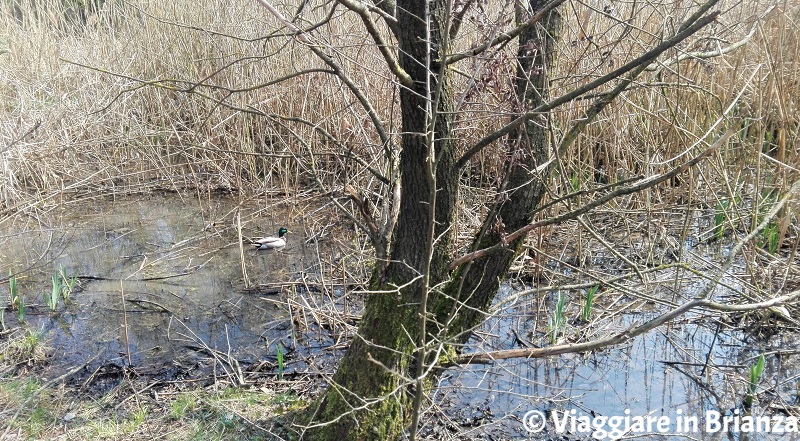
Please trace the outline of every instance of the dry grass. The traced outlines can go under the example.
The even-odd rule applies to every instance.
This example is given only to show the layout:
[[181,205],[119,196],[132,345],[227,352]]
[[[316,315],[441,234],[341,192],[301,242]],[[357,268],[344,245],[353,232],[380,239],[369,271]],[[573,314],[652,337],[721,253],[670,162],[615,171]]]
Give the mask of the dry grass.
[[[266,118],[245,112],[266,112],[320,122],[335,135],[360,136],[359,130],[340,126],[348,106],[336,102],[342,91],[329,75],[315,74],[273,87],[256,87],[297,70],[321,66],[301,48],[266,34],[279,31],[256,5],[233,2],[205,6],[152,3],[137,5],[109,1],[84,24],[66,21],[61,1],[23,2],[16,20],[8,2],[2,2],[0,45],[9,49],[0,68],[0,96],[2,100],[0,137],[3,141],[0,193],[3,208],[19,210],[53,203],[60,195],[74,193],[115,194],[150,190],[154,188],[248,191],[288,191],[302,183],[307,152],[291,140],[291,131]],[[142,87],[144,81],[156,87]]]
[[[0,72],[2,161],[0,196],[6,210],[50,204],[59,195],[77,192],[135,192],[154,188],[290,192],[299,185],[337,182],[342,178],[380,192],[363,168],[340,156],[344,147],[380,171],[385,169],[381,147],[363,112],[351,105],[352,97],[331,74],[316,72],[266,87],[259,86],[299,70],[325,68],[303,45],[280,36],[275,21],[254,3],[226,2],[210,5],[136,4],[108,1],[82,22],[59,1],[23,2],[15,12],[4,1],[0,47],[8,47]],[[755,31],[747,45],[726,55],[663,66],[642,77],[637,87],[598,120],[563,159],[561,184],[584,187],[637,174],[664,171],[693,144],[707,142],[716,131],[710,129],[740,91],[745,94],[728,115],[743,118],[747,130],[716,162],[700,169],[714,194],[733,173],[740,185],[773,185],[796,178],[796,172],[761,158],[760,151],[796,169],[800,163],[797,147],[798,49],[797,6],[786,2],[762,16],[769,5],[754,1],[732,4],[716,24],[669,55],[721,49]],[[603,11],[572,2],[564,8],[565,30],[553,96],[557,95],[621,65],[658,40],[690,12],[690,1],[605,6]],[[513,72],[513,47],[458,66],[457,86],[462,110],[459,142],[466,146],[501,123],[496,115],[511,111],[508,80],[498,72]],[[312,34],[313,40],[337,49],[337,59],[364,89],[384,121],[397,121],[396,98],[387,72],[356,21],[348,14],[340,14]],[[511,11],[501,9],[472,15],[455,47],[466,47],[495,30],[486,24]],[[489,185],[504,156],[489,148],[473,162],[475,182]],[[567,128],[591,101],[584,99],[555,112],[555,127]],[[333,144],[297,118],[324,129],[342,144]],[[323,19],[325,10],[304,11],[308,21]]]

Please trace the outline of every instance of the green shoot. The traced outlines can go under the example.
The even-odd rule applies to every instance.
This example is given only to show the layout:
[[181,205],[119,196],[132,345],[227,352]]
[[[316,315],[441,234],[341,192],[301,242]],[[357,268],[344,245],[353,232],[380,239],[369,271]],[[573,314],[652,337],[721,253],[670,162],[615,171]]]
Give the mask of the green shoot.
[[278,367],[277,365],[278,373],[278,381],[282,380],[283,373],[284,367],[284,351],[283,347],[281,343],[278,343],[277,352],[277,361]]
[[5,322],[5,307],[3,306],[4,307],[0,307],[0,331],[6,331],[7,329]]
[[761,354],[755,364],[750,367],[750,371],[748,387],[748,391],[745,397],[744,404],[747,409],[751,408],[756,394],[758,384],[763,374],[765,363],[765,359],[763,354]]
[[728,199],[721,199],[716,206],[716,210],[714,220],[715,227],[714,228],[714,239],[717,240],[721,239],[724,235],[725,229],[726,212],[730,204]]
[[559,291],[559,296],[557,301],[555,310],[549,321],[550,341],[551,344],[556,344],[560,332],[565,323],[564,309],[566,297]]
[[778,225],[774,223],[770,223],[763,231],[763,242],[766,246],[769,253],[771,254],[775,254],[778,248],[778,245],[780,233]]
[[19,307],[20,299],[18,292],[17,282],[16,278],[13,274],[9,273],[9,288],[11,299],[11,309],[15,309]]
[[61,279],[57,273],[52,276],[52,290],[49,296],[46,293],[44,297],[45,304],[49,307],[51,311],[56,311],[58,304],[59,297],[62,291]]
[[77,280],[77,276],[68,277],[62,266],[59,271],[60,278],[61,282],[61,294],[64,301],[66,302],[74,291],[74,288]]
[[577,192],[580,188],[580,179],[578,173],[573,173],[570,180],[570,183],[572,187],[572,192]]
[[587,291],[585,301],[582,310],[581,319],[585,322],[589,321],[591,315],[594,298],[599,288],[599,285],[595,285]]

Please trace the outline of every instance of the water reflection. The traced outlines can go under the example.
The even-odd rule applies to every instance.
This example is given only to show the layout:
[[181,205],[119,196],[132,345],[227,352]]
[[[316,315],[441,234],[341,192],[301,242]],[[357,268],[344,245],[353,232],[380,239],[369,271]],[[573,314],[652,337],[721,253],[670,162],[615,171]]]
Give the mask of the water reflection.
[[[441,438],[443,434],[456,432],[470,439],[531,439],[592,440],[592,432],[558,432],[551,422],[553,413],[573,412],[574,416],[667,416],[672,424],[664,435],[652,432],[645,434],[645,439],[713,439],[760,440],[775,439],[773,434],[751,434],[746,438],[740,434],[697,432],[677,435],[677,421],[697,415],[702,429],[707,411],[718,411],[730,417],[741,410],[749,368],[758,354],[778,350],[794,350],[794,344],[785,342],[778,337],[767,340],[760,340],[695,315],[635,339],[625,345],[583,355],[573,354],[541,359],[519,359],[501,360],[490,366],[476,365],[450,369],[441,379],[433,397],[438,413],[423,432],[429,440]],[[483,325],[464,351],[469,352],[520,348],[519,337],[525,336],[535,341],[536,323],[528,305],[509,307]],[[777,404],[793,405],[796,394],[794,386],[800,373],[794,363],[774,366],[775,357],[766,370],[776,375],[769,380],[763,380],[760,391],[775,383],[775,390],[761,396],[770,398],[756,414],[786,415]],[[547,416],[549,422],[542,432],[534,434],[525,430],[523,417],[534,409]],[[655,313],[627,313],[618,324],[620,330],[653,318]],[[514,292],[506,285],[498,297],[498,301]],[[783,435],[783,439],[800,439],[795,433]],[[643,435],[628,432],[627,437]]]
[[[101,202],[55,213],[35,220],[21,216],[3,220],[1,268],[16,272],[20,291],[27,303],[27,327],[44,329],[53,352],[48,369],[55,375],[93,359],[88,371],[105,364],[145,366],[152,371],[201,368],[209,362],[209,350],[219,351],[242,362],[255,362],[271,356],[269,345],[288,334],[290,326],[274,326],[289,319],[285,311],[265,299],[280,292],[280,284],[308,265],[309,257],[300,240],[291,243],[283,252],[256,251],[246,243],[242,259],[233,217],[236,201],[224,200],[201,205],[192,200],[155,196],[133,200]],[[62,302],[56,313],[51,313],[42,300],[51,289],[51,276],[62,267],[66,275],[79,275],[79,289],[65,306]],[[246,237],[267,234],[274,229],[270,225],[256,225],[257,219],[249,219],[242,228]],[[17,321],[6,314],[6,322]],[[243,259],[247,277],[243,275]]]

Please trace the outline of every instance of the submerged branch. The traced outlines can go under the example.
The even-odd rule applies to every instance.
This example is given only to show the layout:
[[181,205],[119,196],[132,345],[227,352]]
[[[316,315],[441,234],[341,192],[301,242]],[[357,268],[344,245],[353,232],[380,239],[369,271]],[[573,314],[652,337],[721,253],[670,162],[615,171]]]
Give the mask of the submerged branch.
[[620,344],[676,319],[694,309],[702,308],[722,312],[742,312],[774,308],[794,301],[800,298],[800,289],[786,295],[762,302],[737,305],[732,305],[704,299],[696,299],[667,312],[641,325],[633,327],[617,334],[583,343],[576,343],[560,345],[543,348],[529,348],[497,351],[475,354],[468,354],[457,357],[440,367],[447,367],[466,364],[490,364],[497,360],[516,358],[540,358],[568,353],[577,353],[588,352]]

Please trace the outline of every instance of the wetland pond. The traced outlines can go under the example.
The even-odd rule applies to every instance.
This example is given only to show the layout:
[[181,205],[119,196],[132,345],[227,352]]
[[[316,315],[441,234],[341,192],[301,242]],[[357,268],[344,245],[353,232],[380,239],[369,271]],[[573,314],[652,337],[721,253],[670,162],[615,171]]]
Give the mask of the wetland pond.
[[[175,196],[151,197],[71,206],[59,213],[49,213],[46,219],[17,216],[1,225],[3,246],[2,268],[15,274],[19,295],[26,300],[25,327],[43,331],[51,353],[44,373],[51,378],[83,365],[73,378],[97,387],[100,392],[118,382],[123,367],[135,367],[137,374],[163,379],[198,379],[233,374],[245,369],[270,370],[280,345],[288,356],[297,351],[285,374],[305,369],[308,358],[332,354],[322,349],[334,346],[329,334],[296,329],[287,309],[286,293],[299,291],[288,281],[291,275],[318,271],[318,256],[310,257],[308,250],[324,249],[324,242],[307,248],[298,235],[282,252],[256,251],[246,238],[241,251],[234,216],[236,202],[227,200],[204,203]],[[50,293],[54,273],[77,277],[76,290],[52,310],[44,300]],[[248,238],[275,234],[280,225],[268,229],[252,221],[241,228]],[[17,313],[7,312],[6,323],[16,326]],[[8,284],[4,285],[3,299],[9,298]]]
[[[37,217],[17,214],[0,222],[0,271],[15,274],[19,293],[27,305],[23,327],[42,332],[50,353],[41,373],[46,379],[66,375],[67,380],[101,395],[131,371],[155,381],[209,383],[222,376],[244,382],[276,378],[278,352],[285,353],[284,376],[331,374],[354,327],[361,302],[348,296],[348,282],[331,289],[318,289],[341,272],[348,281],[346,256],[334,240],[307,240],[331,226],[330,218],[318,210],[313,226],[304,210],[285,205],[262,210],[255,202],[246,207],[226,198],[202,201],[170,195],[71,204]],[[772,439],[769,434],[743,435],[721,430],[717,433],[681,431],[674,424],[683,415],[703,417],[710,410],[733,416],[741,410],[749,372],[759,354],[766,354],[765,376],[758,385],[758,402],[753,414],[793,415],[798,391],[797,342],[795,331],[766,333],[749,328],[748,322],[722,321],[695,314],[621,345],[591,353],[566,355],[542,359],[514,359],[450,369],[440,376],[420,434],[427,439],[590,439],[598,433],[569,427],[557,432],[551,423],[538,433],[525,430],[527,412],[571,412],[576,416],[668,416],[673,424],[665,434],[649,432],[645,439]],[[504,304],[467,345],[466,350],[495,350],[542,344],[542,316],[533,312],[553,309],[553,293]],[[253,250],[246,239],[273,234],[282,225],[274,219],[289,219],[289,245],[281,252]],[[612,325],[619,331],[653,318],[656,312],[643,301],[635,308],[620,309]],[[43,299],[51,290],[53,274],[78,277],[75,290],[52,310]],[[9,283],[0,286],[7,326],[19,326],[17,315],[9,309]],[[520,290],[508,282],[498,297],[500,303]],[[324,319],[326,309],[347,318],[338,324]],[[622,297],[599,308],[612,312]],[[586,332],[577,323],[570,333]],[[240,225],[245,244],[240,250]],[[799,439],[795,433],[781,439]],[[628,431],[627,437],[644,435]]]

